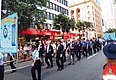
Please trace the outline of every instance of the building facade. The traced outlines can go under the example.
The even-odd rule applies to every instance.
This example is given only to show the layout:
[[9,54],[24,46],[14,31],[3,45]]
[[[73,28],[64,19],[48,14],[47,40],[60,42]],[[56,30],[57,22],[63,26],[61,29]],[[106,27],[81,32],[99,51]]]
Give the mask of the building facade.
[[60,14],[61,13],[65,13],[68,17],[69,13],[68,2],[67,0],[48,0],[47,5],[47,9],[45,14],[47,18],[46,20],[46,24],[44,25],[44,29],[52,29],[53,27],[52,23],[53,25],[53,18],[57,16],[56,15]]
[[102,6],[102,17],[104,21],[103,30],[104,32],[108,30],[110,28],[116,28],[116,1],[114,0],[102,0],[101,4],[102,2],[101,8]]
[[100,36],[103,37],[102,26],[102,22],[101,11],[102,11],[100,6],[97,0],[77,0],[77,1],[73,3],[68,7],[70,8],[69,11],[69,16],[72,18],[74,18],[76,22],[80,20],[81,21],[85,21],[92,22],[93,26],[91,30],[85,32],[84,34],[85,34],[87,38],[91,38],[96,37],[96,38]]

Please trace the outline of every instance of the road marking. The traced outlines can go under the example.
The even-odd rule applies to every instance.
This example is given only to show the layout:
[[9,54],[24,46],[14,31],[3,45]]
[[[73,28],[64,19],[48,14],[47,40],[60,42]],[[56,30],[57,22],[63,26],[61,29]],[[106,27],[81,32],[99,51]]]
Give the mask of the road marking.
[[5,70],[5,72],[9,72],[9,71],[22,69],[28,67],[32,65],[26,65],[26,66],[15,68],[17,69],[13,69]]
[[89,59],[97,55],[99,53],[95,53],[97,54],[94,54],[91,56],[86,59]]

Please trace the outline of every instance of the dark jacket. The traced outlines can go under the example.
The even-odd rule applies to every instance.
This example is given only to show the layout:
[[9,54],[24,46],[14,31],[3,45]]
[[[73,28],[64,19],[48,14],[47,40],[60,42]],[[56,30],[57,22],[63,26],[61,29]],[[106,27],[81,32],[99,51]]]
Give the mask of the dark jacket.
[[64,48],[62,44],[60,44],[59,48],[58,46],[56,57],[59,58],[60,58],[61,53],[63,56],[63,52]]

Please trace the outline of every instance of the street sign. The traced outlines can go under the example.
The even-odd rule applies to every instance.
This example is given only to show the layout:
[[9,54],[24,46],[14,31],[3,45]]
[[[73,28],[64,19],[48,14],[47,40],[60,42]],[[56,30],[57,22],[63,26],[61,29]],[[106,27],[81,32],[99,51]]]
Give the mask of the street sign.
[[18,49],[16,48],[18,48],[17,39],[18,39],[17,32],[17,22],[18,16],[17,18],[17,13],[16,13],[14,14],[13,14],[5,18],[1,21],[0,32],[0,52],[7,52],[11,53],[9,52],[16,53],[17,53]]

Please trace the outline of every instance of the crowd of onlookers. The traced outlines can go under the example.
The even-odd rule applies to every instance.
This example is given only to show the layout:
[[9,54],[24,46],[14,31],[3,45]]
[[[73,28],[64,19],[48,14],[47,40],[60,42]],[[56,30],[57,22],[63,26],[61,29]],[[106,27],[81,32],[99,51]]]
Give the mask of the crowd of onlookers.
[[64,67],[64,62],[68,61],[68,65],[74,64],[77,59],[77,61],[81,60],[82,57],[86,57],[86,58],[91,55],[101,50],[102,48],[102,46],[104,46],[106,42],[105,40],[101,38],[97,38],[89,39],[85,40],[84,38],[82,39],[71,39],[65,40],[63,39],[55,41],[49,41],[51,40],[44,41],[46,40],[39,41],[33,44],[25,44],[24,47],[20,46],[18,51],[19,55],[19,60],[22,61],[26,61],[30,59],[31,59],[31,46],[34,45],[35,45],[37,50],[39,51],[39,55],[41,59],[42,65],[42,66],[46,64],[47,64],[47,67],[45,68],[51,68],[55,65],[53,65],[53,61],[57,60],[56,61],[56,63],[58,67],[58,70],[62,70]]

